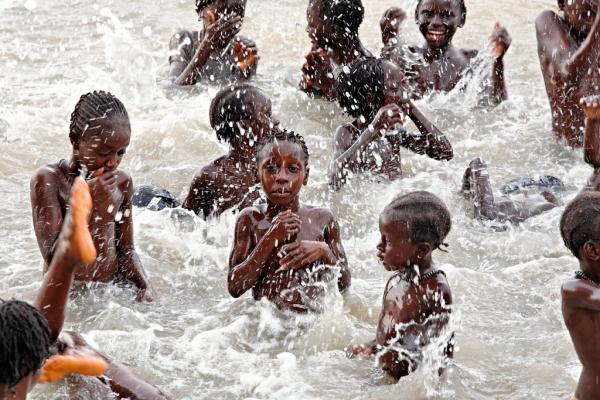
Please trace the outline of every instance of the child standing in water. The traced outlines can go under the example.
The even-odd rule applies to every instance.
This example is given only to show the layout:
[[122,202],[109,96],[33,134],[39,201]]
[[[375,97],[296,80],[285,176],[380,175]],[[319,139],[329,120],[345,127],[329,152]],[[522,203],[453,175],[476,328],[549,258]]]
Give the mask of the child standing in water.
[[597,68],[600,51],[600,14],[598,14],[599,0],[558,0],[558,5],[563,14],[560,16],[549,10],[544,11],[536,18],[536,26],[539,58],[552,113],[553,130],[558,138],[564,140],[572,147],[580,147],[583,143],[584,113],[579,106],[580,98],[598,93],[600,82],[600,73]]
[[575,272],[574,278],[562,284],[562,310],[565,323],[568,329],[577,353],[583,367],[575,393],[574,400],[596,400],[600,398],[600,348],[598,344],[600,333],[598,329],[600,325],[600,193],[587,191],[581,194],[571,203],[566,208],[560,223],[561,234],[566,246],[579,261],[580,270]]
[[303,138],[291,132],[276,130],[262,142],[258,152],[258,174],[263,191],[267,198],[267,204],[247,208],[241,212],[236,225],[234,243],[229,264],[228,288],[231,295],[237,298],[252,288],[254,300],[266,298],[280,309],[303,313],[322,309],[325,282],[330,281],[336,277],[332,267],[339,267],[338,286],[340,292],[344,292],[350,285],[351,279],[337,221],[329,210],[300,203],[300,193],[302,186],[307,185],[309,173],[309,154]]
[[[429,121],[406,97],[403,85],[403,76],[396,64],[380,59],[368,58],[353,62],[338,78],[337,83],[338,102],[355,120],[338,128],[335,135],[333,158],[330,164],[329,176],[331,188],[338,189],[345,183],[348,172],[371,172],[385,176],[391,180],[398,178],[402,175],[400,149],[403,147],[419,154],[426,154],[430,157],[439,160],[451,160],[453,156],[453,149],[446,136]],[[421,133],[410,133],[401,128],[406,114],[415,124]]]
[[180,31],[173,36],[169,46],[172,54],[169,58],[170,68],[170,76],[174,78],[176,83],[180,85],[193,85],[202,80],[237,80],[246,79],[256,73],[258,58],[256,44],[250,39],[237,35],[241,29],[242,21],[245,14],[246,0],[196,0],[196,11],[200,20],[203,24],[203,31]]
[[227,142],[231,147],[228,154],[217,159],[201,169],[194,178],[183,207],[194,212],[206,219],[211,216],[217,217],[227,210],[234,207],[242,209],[251,205],[258,197],[257,189],[253,190],[257,183],[257,173],[256,152],[258,144],[278,122],[272,118],[272,108],[270,99],[258,88],[248,85],[242,85],[222,89],[211,102],[210,111],[210,122],[219,140]]
[[[384,16],[381,26],[384,42],[382,57],[398,64],[406,75],[412,98],[417,99],[432,91],[450,92],[472,69],[472,61],[478,55],[478,51],[457,48],[452,45],[453,38],[458,29],[465,25],[467,12],[464,0],[418,0],[415,12],[415,20],[426,43],[421,46],[403,46],[398,39],[400,35],[398,31],[400,26],[398,21],[402,19],[402,14],[396,9],[389,10]],[[483,100],[492,105],[498,104],[507,98],[507,94],[504,76],[504,67],[503,58],[511,43],[511,39],[505,28],[496,23],[490,38],[494,63],[492,70],[490,84],[486,85]]]
[[73,148],[70,160],[63,160],[38,169],[31,181],[31,200],[34,229],[40,250],[45,261],[45,273],[52,262],[64,220],[69,208],[69,196],[75,177],[87,176],[94,203],[90,229],[99,256],[94,261],[76,271],[74,280],[82,282],[101,282],[130,281],[138,290],[137,301],[152,302],[155,295],[134,247],[132,211],[133,184],[130,176],[118,168],[130,142],[131,132],[128,114],[123,104],[110,93],[101,91],[86,94],[81,97],[72,114],[69,137]]
[[[375,341],[353,347],[348,351],[351,357],[360,354],[368,356],[377,355],[379,364],[383,370],[395,379],[399,379],[415,370],[421,362],[423,348],[441,337],[446,329],[450,318],[452,299],[450,288],[444,272],[436,267],[432,257],[433,252],[441,247],[451,228],[451,217],[449,211],[440,199],[428,192],[414,192],[394,199],[382,212],[379,222],[381,240],[377,247],[379,259],[386,270],[395,272],[386,285]],[[452,338],[444,347],[444,357],[452,357],[453,351]]]

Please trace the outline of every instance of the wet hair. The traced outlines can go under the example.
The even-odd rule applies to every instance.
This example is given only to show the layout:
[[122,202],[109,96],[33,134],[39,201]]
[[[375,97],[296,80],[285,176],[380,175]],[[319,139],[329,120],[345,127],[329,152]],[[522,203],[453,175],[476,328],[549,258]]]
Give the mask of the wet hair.
[[589,241],[600,242],[600,192],[588,191],[577,196],[566,208],[561,218],[560,225],[561,235],[565,245],[577,259],[581,258],[579,253],[581,248]]
[[101,91],[93,91],[93,92],[82,95],[80,99],[76,105],[71,117],[69,136],[72,144],[78,143],[81,138],[87,130],[92,120],[103,118],[120,118],[129,119],[128,114],[122,102],[109,92]]
[[365,11],[361,0],[322,0],[321,5],[322,14],[326,23],[330,22],[344,29],[351,34],[358,34],[359,28],[363,21]]
[[448,246],[443,242],[452,228],[451,215],[448,209],[441,199],[429,192],[423,191],[416,191],[396,198],[384,209],[383,213],[394,217],[396,221],[406,223],[408,232],[409,238],[413,243],[430,243],[434,249],[439,249],[443,245]]
[[[457,2],[461,10],[461,18],[466,21],[467,11],[466,5],[464,0],[453,0]],[[419,8],[421,5],[423,0],[418,0],[417,5],[415,9],[415,19],[418,19],[418,12]],[[560,4],[561,0],[559,0]]]
[[50,339],[50,334],[47,322],[37,309],[25,302],[14,300],[6,302],[0,299],[0,340],[2,344],[0,348],[0,385],[7,385],[10,390],[20,382],[26,376],[39,370],[49,355]]
[[[343,68],[336,81],[337,100],[344,111],[355,118],[362,116],[367,117],[375,111],[380,109],[384,104],[384,71],[381,59],[369,58],[356,60],[349,66]],[[370,93],[374,99],[368,99]]]
[[274,128],[269,135],[265,136],[260,142],[258,147],[257,158],[258,163],[261,159],[261,154],[266,146],[270,144],[285,141],[291,142],[296,144],[301,147],[304,158],[305,166],[308,166],[309,160],[309,153],[304,137],[292,131],[277,129],[279,128]]
[[225,88],[218,92],[211,103],[209,111],[209,117],[211,126],[216,132],[217,138],[226,142],[230,142],[233,137],[239,134],[239,130],[235,123],[245,119],[254,119],[254,114],[253,109],[256,98],[261,96],[268,101],[270,101],[268,97],[259,89],[251,85],[245,84]]
[[[226,0],[195,0],[195,8],[197,13],[201,12],[204,9],[212,4],[216,2],[222,2],[224,3],[228,1]],[[245,6],[246,1],[247,0],[237,0],[244,3]]]
[[564,7],[564,0],[557,0],[559,9],[562,10]]

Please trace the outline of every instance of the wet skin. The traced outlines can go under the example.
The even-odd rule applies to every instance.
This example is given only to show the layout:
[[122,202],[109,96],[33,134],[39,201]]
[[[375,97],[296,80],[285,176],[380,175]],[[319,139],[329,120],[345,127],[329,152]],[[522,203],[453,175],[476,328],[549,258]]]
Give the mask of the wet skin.
[[583,140],[584,114],[579,106],[580,99],[598,93],[600,82],[600,74],[597,67],[600,55],[600,16],[597,12],[599,2],[594,0],[565,0],[562,17],[549,10],[543,12],[536,18],[536,26],[539,58],[552,113],[553,129],[558,138],[564,140],[572,147],[581,147]]
[[[417,99],[430,92],[435,91],[448,92],[455,88],[464,76],[471,71],[471,62],[478,55],[478,50],[469,50],[457,48],[452,45],[452,39],[458,29],[464,26],[465,20],[458,2],[454,0],[424,0],[415,13],[416,22],[425,40],[424,45],[420,46],[409,45],[405,46],[401,45],[399,40],[389,40],[384,32],[392,30],[387,20],[391,18],[398,18],[398,11],[388,10],[382,22],[382,26],[384,37],[384,46],[381,56],[398,64],[406,75],[412,98]],[[498,104],[507,98],[507,94],[504,79],[504,70],[503,57],[511,43],[511,39],[507,31],[497,23],[490,37],[491,44],[495,61],[493,66],[490,84],[485,86],[481,101],[491,105]],[[397,38],[400,34],[395,34],[391,36]]]
[[340,292],[344,292],[350,285],[350,272],[347,266],[345,253],[341,241],[339,227],[335,218],[329,210],[299,203],[299,196],[302,186],[307,184],[309,170],[306,166],[301,147],[295,143],[281,141],[276,144],[268,144],[259,155],[258,173],[268,204],[244,209],[237,220],[234,242],[229,265],[228,288],[232,296],[239,297],[251,288],[255,299],[267,298],[281,309],[302,313],[320,310],[323,293],[322,283],[334,279],[333,265],[339,268],[338,285]]
[[[430,157],[439,160],[450,160],[453,156],[452,146],[445,135],[438,129],[405,97],[402,84],[403,78],[400,68],[390,62],[384,62],[384,103],[381,109],[372,110],[363,122],[360,118],[349,124],[343,125],[338,128],[335,135],[333,157],[329,170],[330,186],[337,190],[345,183],[347,172],[365,172],[369,171],[392,180],[399,178],[402,174],[400,149],[404,147],[418,154],[426,154]],[[413,121],[419,130],[419,134],[406,132],[401,126],[406,114]],[[375,102],[369,100],[369,105]],[[398,132],[395,127],[401,127]]]
[[[417,272],[420,276],[437,270],[432,259],[432,246],[428,243],[413,243],[409,239],[406,223],[384,211],[380,218],[381,239],[377,247],[379,260],[384,266],[386,270],[395,272],[388,282],[384,294],[382,311],[380,315],[375,341],[352,348],[351,357],[360,354],[369,356],[380,353],[379,366],[393,378],[398,379],[409,374],[418,366],[422,347],[430,344],[432,340],[440,336],[448,323],[451,311],[452,297],[446,277],[442,274],[437,274],[428,279],[416,282]],[[444,352],[447,357],[452,357],[452,346],[449,342]],[[400,357],[399,349],[408,353],[408,357]]]
[[251,104],[246,104],[246,111],[250,114],[248,119],[241,120],[238,124],[245,132],[243,136],[240,132],[230,141],[230,150],[228,154],[215,160],[201,169],[194,178],[191,184],[189,192],[183,204],[183,208],[193,211],[204,218],[217,217],[227,210],[233,208],[243,209],[250,206],[261,196],[254,188],[257,184],[256,147],[264,135],[269,132],[272,126],[278,124],[277,120],[273,119],[271,111],[271,101],[263,94],[258,92]]
[[98,253],[98,259],[75,271],[75,280],[83,282],[100,282],[131,281],[139,290],[137,298],[140,301],[153,301],[155,296],[134,247],[133,235],[132,206],[133,186],[131,178],[128,174],[118,169],[120,163],[130,142],[130,126],[128,120],[106,118],[97,120],[80,141],[73,144],[73,153],[71,160],[48,165],[39,169],[31,180],[31,198],[34,229],[40,250],[45,261],[45,273],[53,258],[57,242],[64,220],[69,208],[69,197],[74,180],[84,166],[90,173],[88,181],[94,201],[90,230]]
[[600,191],[600,96],[597,95],[581,99],[581,105],[586,116],[584,142],[584,161],[594,168],[594,171],[588,182],[585,190],[591,190]]

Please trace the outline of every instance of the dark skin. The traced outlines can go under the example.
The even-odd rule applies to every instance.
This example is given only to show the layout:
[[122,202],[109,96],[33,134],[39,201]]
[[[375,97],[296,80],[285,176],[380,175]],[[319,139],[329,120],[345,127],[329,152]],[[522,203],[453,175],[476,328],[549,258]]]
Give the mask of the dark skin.
[[530,218],[550,210],[562,204],[551,192],[545,191],[522,191],[523,199],[512,199],[507,197],[498,199],[494,197],[490,179],[485,162],[479,158],[472,160],[464,175],[462,192],[472,200],[474,207],[474,218],[481,220],[492,220],[503,222],[520,223]]
[[257,192],[252,190],[257,182],[256,151],[256,145],[266,133],[270,131],[272,125],[277,125],[278,121],[272,118],[271,101],[261,93],[257,93],[251,104],[246,105],[246,110],[252,114],[252,118],[240,121],[238,125],[245,133],[241,135],[241,129],[230,141],[230,150],[228,154],[217,159],[201,169],[193,179],[189,192],[183,204],[183,208],[193,211],[204,218],[217,217],[227,210],[233,208],[243,209],[252,205],[259,196]]
[[[218,70],[225,63],[231,64],[231,76],[237,76],[243,80],[255,74],[258,60],[257,49],[255,42],[247,38],[236,36],[241,29],[243,19],[245,12],[245,0],[230,0],[225,2],[216,1],[198,12],[199,20],[203,25],[203,30],[199,32],[180,32],[178,38],[171,39],[170,50],[183,52],[184,57],[171,60],[170,75],[175,77],[175,83],[179,85],[194,85],[201,79],[220,74]],[[182,40],[195,43],[191,48],[185,46]],[[188,56],[185,51],[191,51],[194,55]]]
[[[375,341],[350,348],[348,352],[351,357],[361,354],[367,356],[382,353],[379,359],[379,366],[393,378],[398,379],[411,373],[417,367],[422,347],[431,343],[432,339],[440,336],[449,322],[452,300],[450,288],[444,275],[437,274],[428,279],[419,281],[417,277],[437,270],[432,259],[433,248],[430,243],[411,241],[406,223],[399,217],[384,212],[380,218],[381,242],[377,245],[378,257],[387,270],[396,272],[387,283]],[[452,358],[452,347],[449,343],[445,354]],[[399,351],[409,353],[410,358],[401,356]]]
[[584,143],[584,161],[594,168],[594,172],[588,183],[586,190],[600,190],[600,96],[595,95],[585,98],[581,100],[581,105],[586,116]]
[[137,301],[152,302],[155,296],[134,246],[132,212],[133,183],[129,175],[118,168],[129,144],[131,132],[128,120],[117,118],[97,119],[80,140],[73,143],[73,152],[70,160],[48,165],[39,169],[31,180],[31,198],[34,229],[40,250],[45,261],[45,273],[52,261],[63,222],[68,210],[70,190],[75,179],[84,167],[89,173],[88,182],[94,201],[93,211],[90,227],[98,255],[95,261],[76,271],[74,280],[84,282],[102,282],[129,281],[139,289]]
[[[108,363],[108,369],[104,378],[97,378],[119,398],[163,400],[167,398],[158,389],[142,380],[121,364],[102,355],[87,345],[81,336],[72,332],[63,332],[64,337],[69,338],[70,344],[62,342],[63,336],[59,337],[63,327],[70,289],[78,270],[83,268],[95,259],[97,254],[88,223],[93,212],[91,189],[81,177],[74,180],[68,201],[69,207],[61,227],[54,256],[42,283],[34,304],[48,322],[51,344],[58,349],[59,354],[82,358],[102,358]],[[19,400],[26,399],[28,393],[38,381],[39,371],[25,377],[15,386],[16,396],[8,395],[6,387],[0,387],[0,398],[11,400]]]
[[[402,84],[402,74],[396,65],[387,61],[383,63],[384,75],[384,103],[383,108],[368,110],[366,118],[359,118],[350,124],[343,125],[337,129],[334,141],[334,152],[329,172],[330,184],[333,188],[338,189],[344,184],[347,171],[360,172],[371,171],[385,176],[391,180],[397,179],[402,175],[400,158],[400,149],[404,147],[418,154],[426,154],[430,157],[439,160],[450,160],[453,156],[452,147],[446,136],[425,117],[404,94]],[[419,130],[420,134],[409,133],[403,130],[403,134],[391,133],[395,131],[395,127],[403,124],[405,114],[413,121]],[[372,100],[368,100],[368,104],[374,104],[374,95]]]
[[302,67],[303,76],[299,86],[301,90],[313,96],[332,101],[336,99],[334,71],[339,67],[350,64],[356,59],[373,56],[362,43],[357,33],[350,33],[343,28],[332,23],[325,21],[321,10],[323,6],[321,0],[311,0],[307,9],[307,32],[311,41],[311,49],[306,56],[306,61]]
[[268,204],[244,209],[237,220],[234,243],[229,262],[228,288],[231,295],[238,298],[251,288],[256,301],[266,297],[280,309],[303,313],[319,309],[311,304],[324,294],[320,283],[333,279],[333,265],[341,269],[338,278],[338,287],[341,293],[349,287],[351,278],[340,236],[340,230],[336,220],[329,210],[302,204],[299,199],[300,189],[307,184],[309,172],[301,147],[297,144],[285,141],[266,145],[259,154],[258,173]]
[[600,74],[597,68],[600,55],[600,16],[597,12],[599,2],[595,0],[573,0],[564,2],[562,17],[549,10],[541,13],[536,20],[539,59],[552,112],[553,129],[557,137],[572,147],[581,147],[583,143],[583,128],[586,117],[579,106],[580,99],[597,93],[600,82]]
[[[598,334],[598,327],[600,323],[600,286],[586,280],[573,279],[563,283],[561,291],[562,295],[562,311],[564,320],[568,329],[576,351],[583,367],[575,393],[575,397],[580,400],[594,400],[600,398],[600,385],[598,380],[600,376],[600,349],[597,345],[599,339]],[[600,281],[600,242],[588,241],[579,250],[580,269],[594,280]]]
[[[390,9],[385,13],[381,23],[384,47],[380,56],[398,64],[406,75],[413,99],[418,99],[431,92],[448,92],[454,89],[464,76],[472,71],[472,61],[478,55],[478,51],[453,47],[452,40],[458,29],[464,26],[465,20],[457,0],[424,0],[415,13],[416,22],[426,42],[420,46],[401,46],[399,38],[399,27],[393,24],[401,15],[398,10]],[[506,29],[497,22],[489,38],[494,60],[490,82],[484,89],[481,98],[482,103],[495,106],[508,98],[504,77],[504,67],[503,58],[510,45],[512,40]]]

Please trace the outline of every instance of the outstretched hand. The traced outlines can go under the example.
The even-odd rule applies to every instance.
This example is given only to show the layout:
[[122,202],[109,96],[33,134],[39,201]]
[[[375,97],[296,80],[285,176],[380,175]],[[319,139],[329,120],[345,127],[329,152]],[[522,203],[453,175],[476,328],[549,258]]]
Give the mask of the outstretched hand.
[[211,50],[221,50],[225,48],[241,30],[242,20],[240,16],[231,14],[217,20],[207,27],[206,30],[204,40]]
[[305,56],[306,60],[302,68],[303,79],[300,84],[300,88],[306,92],[320,92],[327,97],[332,97],[332,93],[335,87],[335,78],[333,74],[333,67],[331,62],[325,51],[321,48],[311,51]]
[[491,34],[489,38],[492,56],[497,59],[502,58],[509,48],[512,42],[512,39],[506,28],[502,26],[498,20],[495,24]]
[[244,78],[248,78],[256,68],[259,57],[258,56],[258,51],[255,43],[249,40],[243,39],[236,39],[233,45],[233,55],[241,73]]

